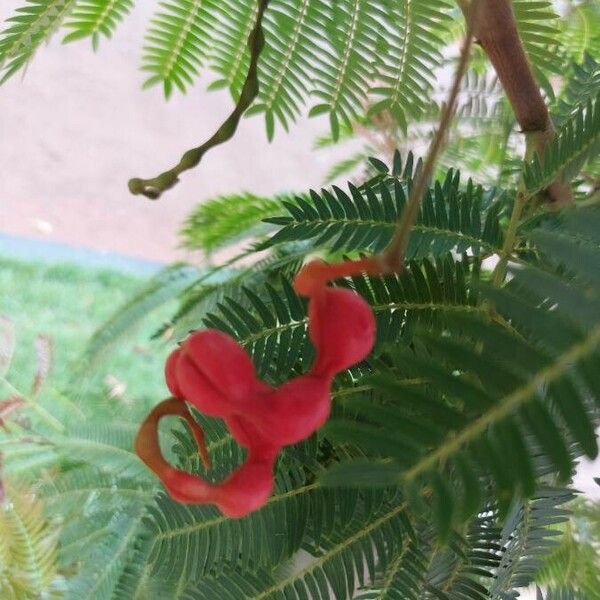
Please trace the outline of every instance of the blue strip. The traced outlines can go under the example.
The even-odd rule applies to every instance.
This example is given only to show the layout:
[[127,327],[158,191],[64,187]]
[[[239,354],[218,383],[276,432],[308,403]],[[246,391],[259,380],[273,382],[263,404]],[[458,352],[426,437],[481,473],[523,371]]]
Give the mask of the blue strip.
[[134,258],[115,253],[82,248],[63,243],[38,240],[0,233],[0,258],[11,258],[31,262],[56,263],[63,263],[67,262],[88,268],[107,269],[114,270],[128,274],[146,277],[156,274],[166,263]]

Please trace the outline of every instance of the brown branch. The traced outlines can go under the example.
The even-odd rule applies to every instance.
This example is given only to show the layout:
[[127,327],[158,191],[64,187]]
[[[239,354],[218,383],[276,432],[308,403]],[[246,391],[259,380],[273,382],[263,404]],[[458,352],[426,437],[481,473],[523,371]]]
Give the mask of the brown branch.
[[[528,61],[526,53],[519,35],[514,14],[510,0],[478,0],[478,10],[472,24],[475,37],[489,58],[503,86],[513,109],[516,119],[527,138],[528,154],[535,149],[542,160],[544,149],[555,134],[555,129]],[[556,180],[547,189],[548,199],[558,207],[574,203],[571,184]]]

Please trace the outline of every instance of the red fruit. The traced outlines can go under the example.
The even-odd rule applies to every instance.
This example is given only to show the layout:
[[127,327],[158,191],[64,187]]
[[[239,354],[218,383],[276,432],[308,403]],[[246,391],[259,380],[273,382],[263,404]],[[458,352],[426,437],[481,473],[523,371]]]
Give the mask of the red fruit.
[[253,364],[249,357],[237,341],[221,331],[210,329],[195,332],[183,343],[182,350],[202,373],[216,390],[226,395],[231,399],[239,403],[247,400],[249,395],[254,391],[257,381]]
[[321,374],[329,376],[346,369],[364,359],[370,352],[374,343],[376,326],[372,311],[367,302],[353,291],[345,289],[324,288],[312,297],[309,306],[309,334],[317,351],[317,357],[311,372],[316,375]]
[[163,484],[172,498],[181,503],[216,504],[224,515],[231,518],[240,518],[262,507],[267,501],[272,492],[274,483],[272,473],[274,461],[258,461],[249,459],[221,483],[209,483],[200,477],[172,468],[167,472],[163,474]]
[[175,500],[181,503],[214,503],[214,486],[208,482],[199,477],[183,471],[170,467],[169,470],[164,472],[161,476],[162,482],[171,497]]
[[274,460],[268,461],[257,461],[250,456],[246,462],[229,476],[226,480],[214,488],[215,496],[214,502],[225,516],[233,518],[240,518],[264,506],[271,494],[274,486],[273,475]]
[[204,330],[195,332],[182,344],[181,355],[176,364],[175,370],[176,386],[182,393],[184,397],[197,407],[200,411],[211,416],[224,417],[236,411],[249,409],[244,408],[264,385],[257,380],[252,362],[241,346],[229,336],[217,330]]
[[327,282],[333,278],[331,271],[331,265],[321,260],[314,260],[304,266],[295,277],[293,284],[297,293],[304,296],[312,296],[326,286]]
[[240,518],[262,507],[267,501],[273,489],[273,460],[261,461],[249,459],[221,483],[210,483],[200,477],[172,468],[163,474],[162,481],[171,497],[177,501],[183,503],[205,504],[209,503],[216,504],[223,514],[231,518]]
[[[330,265],[319,261],[308,264],[295,278],[294,285],[298,292],[309,297],[309,335],[316,349],[316,360],[308,373],[294,379],[275,389],[258,380],[251,359],[236,341],[220,331],[208,330],[195,332],[166,360],[165,373],[167,385],[174,396],[155,407],[141,427],[136,440],[136,451],[145,463],[160,477],[169,493],[176,500],[187,503],[216,504],[223,514],[230,517],[241,517],[265,505],[273,489],[273,466],[281,448],[307,438],[323,425],[329,417],[331,405],[330,386],[334,375],[365,358],[371,350],[375,339],[375,321],[369,305],[358,295],[350,290],[327,288],[326,283],[331,279],[364,271],[373,272],[378,268],[373,258]],[[174,468],[162,457],[158,440],[158,422],[165,415],[176,415],[185,418],[191,428],[204,463],[208,467],[209,459],[202,430],[187,409],[184,398],[205,414],[223,418],[234,439],[249,451],[246,462],[221,483],[210,483],[201,478]]]
[[232,404],[228,397],[224,395],[214,387],[204,374],[190,359],[187,355],[182,354],[178,361],[175,372],[178,386],[185,398],[197,408],[201,412],[209,416],[224,417],[232,412]]
[[265,457],[272,457],[276,456],[282,446],[275,440],[271,438],[268,431],[261,427],[262,413],[249,415],[230,415],[224,419],[230,432],[239,445],[252,450],[253,454]]
[[183,398],[184,396],[177,382],[176,369],[181,354],[181,350],[177,347],[167,358],[165,365],[165,380],[168,388],[172,395],[177,398]]
[[318,377],[308,374],[289,381],[276,390],[264,395],[257,405],[260,409],[251,416],[262,436],[274,444],[281,446],[291,445],[307,438],[325,423],[330,413],[331,404],[330,391],[330,377]]

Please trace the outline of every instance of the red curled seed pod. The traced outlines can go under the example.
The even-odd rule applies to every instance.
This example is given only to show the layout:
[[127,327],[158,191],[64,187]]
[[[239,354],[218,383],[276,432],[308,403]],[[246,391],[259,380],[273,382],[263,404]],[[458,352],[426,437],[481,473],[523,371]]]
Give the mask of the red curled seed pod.
[[262,438],[280,447],[293,444],[307,438],[325,423],[329,415],[331,402],[330,395],[331,377],[317,377],[309,373],[285,383],[280,387],[262,396],[257,403],[260,409],[247,417],[256,428]]
[[270,461],[257,461],[250,458],[221,484],[215,487],[216,493],[215,503],[224,515],[233,518],[242,517],[264,506],[271,494],[274,486],[273,475],[274,458]]
[[324,288],[312,297],[309,306],[309,334],[317,351],[317,359],[311,371],[315,374],[332,375],[348,368],[363,359],[371,350],[375,337],[375,320],[370,307],[361,297],[351,290],[343,289]]
[[189,473],[172,468],[162,476],[162,481],[172,498],[182,503],[205,504],[215,504],[224,515],[233,518],[243,517],[263,506],[267,501],[273,490],[273,472],[274,459],[268,460],[257,460],[249,459],[226,479],[218,484],[213,484]]
[[175,367],[175,376],[177,380],[177,386],[188,400],[202,412],[208,415],[222,417],[239,410],[244,410],[243,405],[251,401],[260,385],[256,377],[253,364],[248,356],[235,340],[222,332],[209,329],[192,333],[182,345],[180,358]]
[[[168,358],[165,365],[165,377],[168,388],[175,397],[157,405],[142,425],[136,439],[136,451],[145,463],[159,476],[172,498],[185,503],[215,504],[226,517],[241,517],[263,506],[272,492],[274,463],[281,448],[307,438],[324,424],[329,417],[331,405],[330,386],[335,374],[364,359],[371,350],[375,337],[375,321],[369,305],[355,292],[345,289],[325,287],[331,279],[363,272],[380,272],[373,258],[330,265],[318,260],[305,266],[293,281],[298,294],[309,296],[309,335],[316,349],[316,359],[309,372],[290,381],[275,389],[257,379],[252,362],[241,346],[229,336],[219,331],[209,329],[192,333]],[[158,442],[158,421],[169,413],[186,419],[192,430],[204,462],[209,463],[201,429],[189,413],[185,399],[206,415],[223,418],[234,439],[248,450],[246,461],[220,483],[211,483],[198,476],[175,469],[163,459]]]
[[209,329],[192,333],[182,345],[183,354],[189,358],[196,368],[202,372],[214,389],[236,402],[245,402],[254,390],[257,381],[254,366],[250,358],[237,341],[221,331]]

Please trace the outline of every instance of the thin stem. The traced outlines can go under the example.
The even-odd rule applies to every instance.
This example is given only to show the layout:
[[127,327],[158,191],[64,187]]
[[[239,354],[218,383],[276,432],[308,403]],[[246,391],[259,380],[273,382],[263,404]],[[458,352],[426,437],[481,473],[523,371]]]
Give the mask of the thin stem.
[[502,250],[500,255],[500,259],[494,270],[492,280],[494,286],[498,287],[504,279],[506,272],[509,257],[513,250],[516,238],[517,229],[520,222],[527,199],[527,197],[521,185],[516,196],[510,220]]
[[[460,55],[456,73],[447,101],[444,107],[438,128],[432,139],[426,159],[411,189],[407,205],[391,241],[380,257],[381,266],[386,271],[396,272],[401,270],[411,232],[415,223],[425,190],[430,180],[439,154],[444,142],[456,108],[456,103],[462,80],[468,67],[473,37],[472,19],[467,19],[467,34]],[[471,11],[477,9],[479,0],[475,0],[470,7]]]
[[[492,282],[494,286],[499,287],[503,281],[506,274],[508,260],[514,249],[518,226],[522,218],[525,207],[531,198],[526,192],[523,180],[521,179],[518,186],[517,192],[503,246],[500,255],[500,259],[495,268],[492,277]],[[528,134],[526,137],[526,142],[525,161],[530,160],[536,149],[536,138],[535,134]]]
[[258,61],[264,46],[265,40],[262,25],[264,13],[270,0],[258,0],[258,11],[255,24],[248,39],[248,46],[250,50],[250,62],[246,78],[242,88],[238,102],[231,113],[214,134],[206,141],[199,146],[191,149],[184,153],[179,162],[175,166],[155,177],[147,179],[135,178],[130,179],[128,183],[129,190],[133,194],[141,194],[150,199],[158,199],[163,192],[173,187],[179,181],[179,175],[197,166],[206,152],[212,148],[229,140],[235,133],[242,115],[249,107],[257,96],[259,91],[258,68]]

